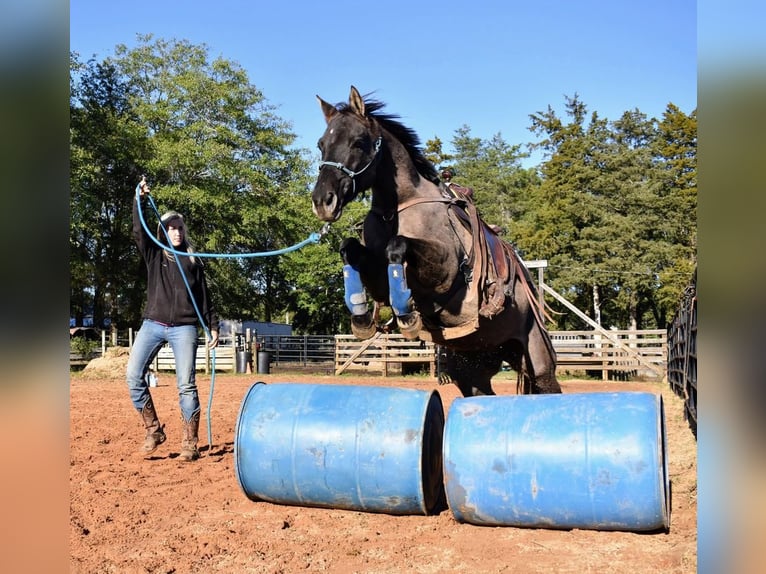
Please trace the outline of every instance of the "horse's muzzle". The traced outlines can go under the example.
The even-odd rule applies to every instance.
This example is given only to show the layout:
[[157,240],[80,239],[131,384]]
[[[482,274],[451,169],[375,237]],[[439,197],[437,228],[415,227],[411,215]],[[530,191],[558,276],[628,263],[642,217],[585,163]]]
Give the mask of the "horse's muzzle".
[[337,197],[333,193],[329,204],[322,200],[318,201],[312,197],[312,209],[315,215],[321,220],[327,222],[332,222],[337,220],[340,215],[339,211],[336,213],[335,207],[337,204]]
[[[320,220],[328,222],[334,222],[340,218],[345,204],[342,200],[344,194],[342,189],[327,189],[327,186],[323,186],[326,190],[321,190],[318,183],[312,194],[312,209],[314,213]],[[345,182],[340,181],[338,186],[342,188]]]

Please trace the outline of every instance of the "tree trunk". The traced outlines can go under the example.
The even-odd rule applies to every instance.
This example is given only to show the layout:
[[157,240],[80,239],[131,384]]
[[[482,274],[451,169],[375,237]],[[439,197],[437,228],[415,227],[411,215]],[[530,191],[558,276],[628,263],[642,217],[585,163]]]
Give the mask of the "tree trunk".
[[601,325],[601,318],[600,301],[598,285],[593,284],[592,289],[593,298],[594,320],[598,325]]
[[[594,321],[601,327],[601,318],[600,299],[598,285],[594,283],[592,286],[593,306],[594,312]],[[601,349],[601,335],[598,333],[594,333],[594,341],[597,349]],[[602,369],[602,380],[608,380],[608,369]]]
[[638,302],[637,294],[633,291],[630,295],[629,306],[629,330],[637,330],[637,326]]

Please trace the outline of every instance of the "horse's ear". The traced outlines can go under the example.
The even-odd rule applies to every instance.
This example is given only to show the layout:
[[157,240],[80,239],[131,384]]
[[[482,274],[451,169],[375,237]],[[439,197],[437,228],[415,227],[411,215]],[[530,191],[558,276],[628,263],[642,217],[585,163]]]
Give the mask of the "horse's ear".
[[319,102],[327,124],[338,112],[336,107],[330,104],[317,95],[317,98]]
[[364,101],[358,90],[352,85],[350,90],[349,103],[351,109],[358,114],[363,117],[365,116],[365,106]]

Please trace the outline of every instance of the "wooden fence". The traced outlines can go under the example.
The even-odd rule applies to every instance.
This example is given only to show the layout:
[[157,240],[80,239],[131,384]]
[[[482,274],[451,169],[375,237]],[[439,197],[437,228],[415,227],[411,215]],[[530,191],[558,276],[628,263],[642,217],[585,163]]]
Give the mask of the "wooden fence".
[[434,379],[437,375],[435,344],[417,340],[409,340],[398,334],[383,334],[379,332],[371,338],[366,340],[360,340],[351,335],[335,335],[335,375],[351,369],[379,372],[386,376],[390,374],[401,374],[407,370],[407,366],[420,366],[428,369],[429,375]]
[[660,379],[664,378],[665,368],[667,361],[667,332],[664,328],[653,330],[611,330],[607,332],[586,330],[580,331],[551,331],[550,335],[557,354],[557,372],[599,371],[603,380],[610,378],[623,378],[641,376]]
[[[132,347],[134,334],[133,329],[128,329],[125,333],[125,338],[120,338],[117,333],[112,334],[112,338],[108,343],[106,331],[101,332],[101,346],[85,357],[70,350],[70,369],[78,369],[87,365],[91,360],[102,356],[106,353],[106,349],[111,346]],[[236,372],[236,351],[235,340],[231,339],[222,341],[216,349],[215,360],[215,371]],[[155,372],[175,370],[175,359],[170,346],[166,344],[160,349],[151,366]],[[211,372],[213,363],[212,355],[206,344],[205,338],[201,338],[198,342],[198,346],[195,361],[195,367],[197,371]]]
[[[215,350],[215,368],[216,372],[236,372],[236,350],[234,346],[230,345],[219,345]],[[165,344],[159,351],[153,363],[153,368],[156,372],[163,371],[171,371],[175,370],[175,360],[171,347]],[[207,347],[203,340],[198,346],[195,363],[196,370],[208,373],[212,371],[213,364],[211,351]]]
[[[270,367],[299,368],[331,368],[335,350],[335,342],[333,336],[311,335],[293,336],[274,335],[259,337],[255,341],[247,342],[243,340],[238,343],[236,338],[222,339],[216,349],[215,366],[216,371],[233,372],[243,372],[241,353],[245,353],[246,366],[254,373],[257,369],[257,353],[260,351],[268,353]],[[154,369],[159,371],[175,369],[175,361],[171,348],[166,344],[160,350],[154,362]],[[212,369],[211,353],[206,347],[204,340],[200,340],[197,351],[196,369],[208,372]],[[240,357],[240,371],[237,370],[238,353]]]
[[[260,337],[243,347],[238,345],[236,339],[222,340],[216,350],[215,365],[216,372],[245,372],[242,353],[247,349],[247,365],[254,373],[258,350],[268,352],[271,369],[307,369],[339,374],[351,370],[393,375],[422,371],[435,378],[444,366],[443,355],[433,343],[406,339],[400,334],[379,334],[363,342],[350,335],[323,336],[313,335]],[[557,373],[600,375],[603,379],[612,378],[622,379],[639,376],[660,379],[664,378],[668,355],[668,338],[666,330],[608,331],[602,330],[552,331],[550,335],[558,358]],[[175,362],[171,348],[166,345],[159,352],[153,364],[154,371],[171,371],[175,369]],[[197,351],[196,369],[208,373],[212,368],[212,355],[201,338]],[[688,358],[684,368],[691,368]],[[71,354],[70,365],[75,365]]]
[[[554,331],[550,333],[557,356],[557,373],[586,373],[598,372],[604,380],[611,378],[626,378],[639,376],[663,379],[667,357],[667,332],[663,329],[634,331],[626,330],[610,330],[607,335],[597,331]],[[336,375],[350,369],[379,372],[383,374],[400,374],[407,364],[418,364],[427,368],[431,377],[436,377],[441,366],[436,346],[432,343],[408,340],[398,334],[379,334],[363,342],[350,335],[336,335],[335,368]]]

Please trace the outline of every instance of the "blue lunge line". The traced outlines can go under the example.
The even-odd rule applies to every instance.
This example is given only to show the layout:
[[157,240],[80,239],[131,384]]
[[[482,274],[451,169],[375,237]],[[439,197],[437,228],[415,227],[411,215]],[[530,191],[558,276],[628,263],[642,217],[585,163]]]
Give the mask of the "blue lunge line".
[[[160,225],[167,241],[167,245],[163,245],[154,235],[148,227],[144,218],[140,198],[140,183],[136,188],[136,198],[139,218],[144,229],[149,238],[166,251],[173,254],[175,260],[206,336],[208,340],[212,339],[209,329],[202,316],[182,267],[179,256],[187,256],[217,258],[241,258],[274,256],[284,254],[301,248],[311,243],[318,243],[322,237],[329,229],[329,224],[325,224],[320,232],[312,233],[307,239],[292,246],[278,250],[262,252],[231,254],[201,253],[197,252],[191,253],[177,250],[172,247],[172,243],[164,226]],[[215,377],[215,365],[216,351],[214,347],[211,351],[211,381],[207,417],[207,425],[209,453],[212,449],[212,436],[210,412],[214,393]],[[157,218],[161,223],[161,216],[151,195],[148,195],[149,202]]]
[[[179,254],[193,255],[192,254],[167,248],[154,238],[143,219],[141,212],[140,191],[140,184],[136,189],[139,214],[141,217],[142,224],[148,235],[160,246],[170,252],[172,252],[181,276],[193,305],[196,313],[205,333],[207,340],[212,340],[212,335],[200,311],[180,261]],[[211,419],[210,415],[215,381],[215,370],[216,350],[214,347],[211,351],[211,382],[207,413],[208,451],[208,457],[212,449],[212,438]],[[155,203],[150,195],[148,195],[149,202],[159,221],[161,222],[161,217]],[[173,245],[164,225],[160,225],[169,247]]]
[[[158,245],[170,253],[179,256],[189,256],[213,258],[247,258],[273,256],[280,255],[294,251],[310,244],[319,242],[329,229],[329,224],[325,224],[320,232],[311,233],[308,238],[292,246],[277,250],[260,252],[240,253],[204,253],[198,252],[190,253],[173,249],[172,245],[165,246],[155,238],[149,229],[144,219],[140,201],[138,201],[138,211],[140,220],[149,237]],[[150,194],[149,197],[150,201],[159,218],[159,215]],[[140,196],[140,188],[136,187],[137,201]]]

